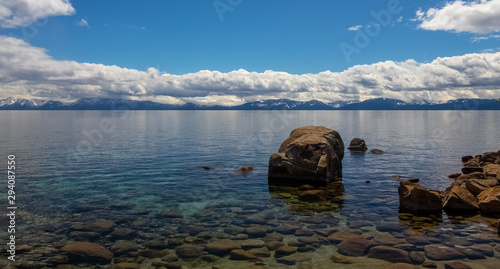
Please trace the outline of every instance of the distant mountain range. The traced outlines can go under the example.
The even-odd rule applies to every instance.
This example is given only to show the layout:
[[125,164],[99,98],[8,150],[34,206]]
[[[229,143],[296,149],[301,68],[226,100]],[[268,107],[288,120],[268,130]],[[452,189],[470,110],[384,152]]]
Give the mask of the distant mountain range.
[[150,101],[142,101],[102,98],[83,98],[71,103],[65,103],[58,101],[31,99],[33,100],[8,98],[0,100],[0,110],[500,110],[500,101],[493,99],[459,99],[450,101],[443,103],[431,103],[426,101],[412,102],[407,102],[395,99],[381,98],[366,100],[361,102],[353,101],[341,101],[330,103],[326,103],[314,100],[310,101],[296,101],[285,99],[274,99],[262,101],[251,102],[236,106],[203,106],[190,103],[179,105],[164,104]]

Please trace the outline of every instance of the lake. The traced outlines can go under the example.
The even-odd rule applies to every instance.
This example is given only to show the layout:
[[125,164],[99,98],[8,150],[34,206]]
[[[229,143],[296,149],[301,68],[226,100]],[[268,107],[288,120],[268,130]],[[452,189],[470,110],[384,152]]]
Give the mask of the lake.
[[[399,214],[398,188],[400,179],[419,178],[421,186],[442,191],[453,182],[446,175],[461,171],[461,156],[500,150],[500,111],[0,111],[0,157],[6,161],[9,154],[16,156],[17,247],[25,244],[15,257],[20,261],[32,261],[48,268],[71,262],[61,258],[60,248],[70,241],[90,241],[115,251],[114,262],[126,261],[142,263],[141,268],[174,268],[181,265],[187,268],[243,268],[250,265],[282,268],[388,268],[389,262],[365,256],[350,258],[350,264],[335,263],[330,259],[337,249],[337,243],[323,240],[334,231],[345,230],[380,242],[389,235],[401,246],[408,236],[420,235],[433,243],[478,252],[460,259],[476,268],[496,268],[500,261],[499,249],[500,239],[492,225],[494,219],[484,216],[438,216],[422,217]],[[384,154],[346,152],[343,162],[343,181],[327,187],[336,197],[327,201],[311,201],[301,198],[298,188],[268,186],[267,169],[269,158],[295,128],[308,125],[320,125],[337,130],[347,146],[352,138],[359,137],[365,140],[369,149],[382,149]],[[224,253],[215,256],[206,253],[208,243],[221,239],[230,239],[224,244],[245,242],[245,248],[259,257],[244,261],[231,259]],[[263,245],[264,241],[281,241],[299,251],[291,258],[283,258]],[[412,244],[401,249],[443,268],[446,262],[424,258],[424,245]],[[175,252],[183,243],[195,248],[186,250],[194,256],[177,261],[159,258]],[[123,253],[116,250],[118,241],[136,245]],[[235,170],[247,164],[255,169],[247,175],[236,174]],[[100,268],[91,261],[78,261],[79,268]],[[0,236],[7,239],[7,218],[2,218]],[[478,245],[498,249],[490,252],[474,249]],[[450,238],[466,240],[467,244],[450,243]],[[8,192],[5,186],[0,198],[6,202]],[[6,175],[6,166],[1,166],[0,173]],[[270,240],[273,235],[281,238]],[[202,166],[213,168],[206,171]]]

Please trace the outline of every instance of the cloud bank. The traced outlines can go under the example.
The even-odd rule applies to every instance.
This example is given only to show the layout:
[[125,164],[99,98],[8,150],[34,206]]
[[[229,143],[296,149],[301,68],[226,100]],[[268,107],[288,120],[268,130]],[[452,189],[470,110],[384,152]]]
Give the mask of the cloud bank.
[[417,11],[417,20],[422,22],[420,23],[419,28],[427,30],[441,30],[459,32],[467,32],[481,34],[486,34],[500,31],[500,0],[484,0],[468,2],[457,0],[453,2],[447,2],[445,6],[439,9],[437,8],[432,8],[426,11],[421,10]]
[[471,54],[445,58],[438,58],[429,63],[419,63],[413,60],[401,62],[386,61],[368,65],[355,66],[342,72],[327,71],[316,74],[304,74],[298,75],[275,71],[251,72],[241,69],[226,73],[204,70],[198,72],[181,75],[163,74],[154,68],[143,71],[99,64],[53,60],[43,48],[34,47],[22,40],[10,37],[0,36],[0,98],[12,97],[25,98],[42,98],[58,100],[73,100],[85,97],[103,97],[148,100],[170,103],[194,102],[201,104],[235,105],[251,101],[276,98],[286,98],[296,100],[320,100],[325,102],[343,100],[362,100],[380,97],[394,98],[407,101],[416,100],[443,101],[459,98],[498,98],[500,94],[500,53]]
[[27,26],[40,19],[52,16],[63,15],[71,15],[76,12],[68,0],[2,0],[0,3],[0,27],[5,28],[13,28],[23,26]]

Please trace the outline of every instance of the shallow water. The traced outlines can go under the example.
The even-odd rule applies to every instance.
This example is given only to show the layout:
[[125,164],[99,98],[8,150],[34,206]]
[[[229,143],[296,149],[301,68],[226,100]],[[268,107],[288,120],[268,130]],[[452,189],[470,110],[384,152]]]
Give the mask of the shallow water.
[[[168,240],[187,232],[194,238],[193,226],[201,227],[210,234],[209,242],[218,237],[233,237],[224,229],[257,226],[246,219],[255,214],[267,216],[264,225],[271,234],[283,223],[297,225],[318,235],[318,230],[328,228],[340,230],[350,228],[360,231],[366,237],[390,233],[403,239],[407,230],[433,238],[470,238],[478,234],[489,236],[488,240],[472,240],[475,244],[484,243],[496,246],[500,240],[492,226],[493,219],[480,216],[450,217],[445,214],[427,220],[399,215],[397,189],[400,178],[420,178],[420,184],[431,189],[444,190],[451,182],[447,175],[461,170],[461,157],[500,149],[500,112],[494,111],[0,111],[0,138],[1,158],[6,159],[8,154],[15,154],[17,163],[18,243],[39,247],[53,246],[57,249],[69,241],[91,240],[108,248],[118,239],[106,231],[91,239],[80,229],[75,229],[74,224],[89,224],[98,219],[114,220],[117,227],[134,229],[134,236],[126,238],[139,244],[139,251],[146,249],[144,242],[161,236]],[[267,181],[267,164],[270,154],[277,151],[281,143],[294,128],[307,125],[321,125],[337,130],[347,145],[354,136],[365,139],[368,147],[381,149],[386,152],[378,156],[370,153],[352,154],[347,150],[343,162],[343,181],[330,187],[327,191],[330,195],[327,201],[304,201],[297,189],[269,187]],[[358,268],[386,268],[389,262],[359,256],[350,265],[334,264],[329,258],[337,249],[336,244],[324,242],[319,247],[302,253],[313,260],[295,264],[301,268],[328,268],[335,267]],[[234,261],[225,256],[211,263],[197,259],[180,261],[186,268],[233,268],[254,264],[247,261]],[[475,268],[493,268],[500,261],[495,256],[464,261]],[[20,260],[45,260],[53,254],[36,255],[29,251],[19,255]],[[285,266],[272,256],[259,262],[271,267]],[[254,171],[247,175],[238,175],[234,171],[244,165],[254,166]],[[181,213],[183,218],[167,218],[163,213],[172,210]],[[296,235],[286,235],[285,242],[297,240]],[[386,223],[399,223],[398,227],[382,228]],[[141,265],[147,269],[153,260],[148,258]],[[6,229],[1,228],[0,235],[7,239]],[[124,255],[124,259],[133,261],[136,257]],[[423,246],[418,246],[413,251],[423,252]],[[176,246],[170,245],[166,247],[171,253]],[[367,220],[361,227],[356,220]],[[212,170],[204,170],[200,166],[210,166]],[[442,267],[443,261],[431,261]],[[1,174],[6,174],[5,167],[0,167]],[[5,201],[6,190],[0,197]]]

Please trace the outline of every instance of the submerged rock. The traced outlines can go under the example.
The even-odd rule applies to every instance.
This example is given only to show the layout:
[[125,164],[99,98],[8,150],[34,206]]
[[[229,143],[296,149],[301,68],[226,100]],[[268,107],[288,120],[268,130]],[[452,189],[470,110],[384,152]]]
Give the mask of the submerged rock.
[[428,245],[424,247],[427,258],[431,259],[432,260],[457,260],[464,259],[465,255],[457,249],[449,247],[442,245],[438,245],[432,244],[434,245]]
[[351,238],[353,239],[348,239],[341,242],[338,247],[338,253],[347,256],[365,256],[368,252],[368,251],[374,244],[373,240],[369,240],[364,238]]
[[418,184],[407,181],[401,181],[398,190],[399,194],[400,208],[416,213],[442,211],[442,204],[441,199],[438,192],[434,191],[428,190],[424,188]]
[[404,250],[387,246],[376,246],[371,248],[368,254],[368,257],[371,258],[379,259],[395,263],[401,262],[404,263],[411,263],[412,261],[409,252],[408,252]]
[[321,126],[308,126],[298,128],[292,131],[290,135],[282,144],[278,152],[271,155],[269,162],[269,169],[268,174],[269,180],[287,182],[295,181],[320,184],[324,184],[342,177],[342,166],[341,161],[344,156],[344,144],[341,137],[337,131]]
[[365,151],[368,149],[366,145],[365,140],[364,140],[360,138],[353,138],[351,141],[349,146],[348,149],[354,151]]
[[74,242],[68,244],[61,248],[61,251],[66,252],[71,260],[81,261],[79,260],[98,262],[109,262],[113,257],[113,253],[109,251],[103,247],[99,245],[94,243],[84,242]]

